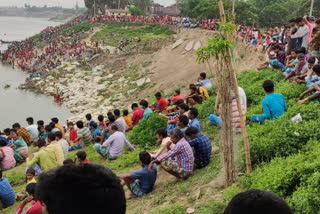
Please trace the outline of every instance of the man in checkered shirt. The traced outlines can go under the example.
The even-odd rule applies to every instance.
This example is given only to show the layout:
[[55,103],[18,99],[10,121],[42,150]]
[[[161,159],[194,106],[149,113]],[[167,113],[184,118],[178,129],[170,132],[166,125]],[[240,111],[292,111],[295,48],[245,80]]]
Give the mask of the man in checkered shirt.
[[[173,148],[150,163],[149,168],[151,168],[154,163],[161,163],[161,167],[170,174],[174,176],[179,180],[188,178],[192,174],[194,163],[194,157],[192,149],[188,142],[185,140],[184,135],[180,130],[175,128],[175,129],[169,131],[169,135],[173,144],[175,144]],[[170,145],[168,145],[168,149],[170,149]]]

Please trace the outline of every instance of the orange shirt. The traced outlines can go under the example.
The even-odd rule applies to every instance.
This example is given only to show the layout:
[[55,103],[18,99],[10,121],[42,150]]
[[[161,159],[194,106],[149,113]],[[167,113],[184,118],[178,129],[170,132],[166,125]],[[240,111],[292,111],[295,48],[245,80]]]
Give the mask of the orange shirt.
[[62,138],[66,137],[65,136],[65,134],[63,126],[61,124],[57,123],[56,125],[55,123],[55,127],[59,129],[62,134]]
[[133,126],[132,121],[132,120],[131,116],[127,115],[129,116],[123,116],[123,117],[127,124],[130,130]]

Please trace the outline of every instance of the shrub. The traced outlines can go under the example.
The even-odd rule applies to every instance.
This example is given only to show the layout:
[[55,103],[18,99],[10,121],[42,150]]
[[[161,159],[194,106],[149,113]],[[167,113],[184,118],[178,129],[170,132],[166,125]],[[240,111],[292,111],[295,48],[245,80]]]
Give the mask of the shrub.
[[208,100],[204,100],[201,105],[196,105],[195,108],[197,108],[199,113],[198,118],[200,120],[208,120],[209,115],[213,113],[214,113],[215,102],[216,98],[215,96],[210,96]]
[[172,205],[171,205],[165,208],[158,208],[152,211],[151,210],[151,214],[185,214],[186,212],[186,207],[179,204],[174,204]]
[[142,147],[149,147],[156,144],[156,137],[155,133],[158,128],[162,128],[167,126],[167,120],[156,114],[152,114],[148,120],[144,120],[140,121],[138,125],[134,127],[132,131],[128,134],[128,138],[132,144],[140,145]]
[[315,141],[309,141],[304,152],[298,154],[292,155],[286,158],[276,158],[272,160],[269,164],[263,164],[257,168],[254,172],[245,175],[241,180],[241,184],[247,189],[263,189],[274,192],[285,198],[291,196],[295,192],[297,187],[302,183],[307,181],[310,175],[320,170],[320,149],[319,142]]
[[[264,125],[256,124],[251,125],[247,128],[250,143],[251,159],[253,165],[256,165],[262,162],[268,161],[277,156],[287,156],[296,153],[311,139],[316,138],[320,138],[320,120],[314,120],[320,117],[320,104],[317,102],[312,102],[305,105],[295,105],[289,108],[287,112],[281,117],[274,121],[266,121]],[[303,120],[301,123],[295,124],[290,119],[299,113],[300,113]],[[243,142],[240,142],[243,157],[244,159]]]
[[82,22],[77,25],[64,29],[63,32],[69,33],[73,31],[78,32],[86,31],[90,30],[90,23],[89,21],[86,21]]

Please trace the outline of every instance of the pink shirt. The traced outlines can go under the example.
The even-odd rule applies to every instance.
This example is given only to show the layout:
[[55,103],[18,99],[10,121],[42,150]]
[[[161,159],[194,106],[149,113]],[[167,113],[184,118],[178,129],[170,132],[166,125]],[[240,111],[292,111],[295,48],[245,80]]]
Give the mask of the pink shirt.
[[[14,153],[12,149],[13,148],[11,148],[7,146],[3,146],[5,147],[1,147],[1,148],[3,151],[5,155],[5,157],[1,162],[0,164],[1,168],[5,169],[9,169],[13,167],[14,165],[15,167],[16,161],[14,157]],[[0,157],[3,158],[3,156],[1,152],[0,153]]]
[[312,35],[313,27],[312,23],[308,22],[305,24],[308,26],[309,30],[308,39],[307,41],[309,46],[311,38]]

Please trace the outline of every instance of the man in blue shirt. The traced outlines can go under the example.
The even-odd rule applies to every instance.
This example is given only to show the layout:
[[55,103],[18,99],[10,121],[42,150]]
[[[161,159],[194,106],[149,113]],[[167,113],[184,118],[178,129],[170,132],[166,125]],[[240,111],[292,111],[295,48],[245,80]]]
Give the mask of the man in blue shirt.
[[201,128],[199,120],[197,118],[198,114],[198,110],[195,108],[190,108],[189,113],[188,111],[188,116],[190,120],[189,127],[194,127],[198,129],[199,133],[201,133]]
[[206,73],[202,72],[201,74],[200,72],[200,78],[199,76],[200,83],[199,81],[200,86],[206,89],[210,89],[212,86],[212,84],[210,80],[206,78]]
[[208,137],[200,133],[196,127],[190,127],[186,130],[185,134],[191,147],[193,147],[194,148],[195,166],[196,169],[202,168],[208,165],[210,161],[212,148],[211,143]]
[[139,155],[140,160],[141,170],[135,172],[123,174],[118,176],[124,181],[123,185],[127,185],[131,192],[130,196],[127,198],[129,199],[136,196],[141,196],[146,194],[152,191],[157,177],[157,167],[154,163],[150,171],[148,169],[148,165],[149,165],[151,161],[151,157],[149,153],[145,151],[141,151]]
[[91,123],[96,121],[93,119],[92,120],[92,115],[89,113],[85,115],[86,118],[88,122],[87,123],[87,127],[88,127],[91,132],[92,130],[92,128]]
[[263,87],[267,94],[268,94],[262,101],[263,114],[261,115],[252,114],[251,121],[254,122],[258,122],[263,123],[266,119],[273,120],[274,120],[283,115],[287,109],[287,106],[284,98],[282,94],[278,93],[274,93],[274,85],[272,81],[271,80],[267,80],[263,82]]
[[7,179],[8,178],[2,178],[2,170],[0,170],[0,213],[2,209],[9,207],[13,205],[15,201],[15,193],[12,188],[10,184]]

